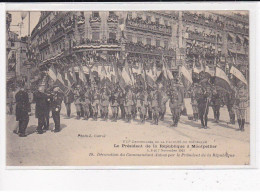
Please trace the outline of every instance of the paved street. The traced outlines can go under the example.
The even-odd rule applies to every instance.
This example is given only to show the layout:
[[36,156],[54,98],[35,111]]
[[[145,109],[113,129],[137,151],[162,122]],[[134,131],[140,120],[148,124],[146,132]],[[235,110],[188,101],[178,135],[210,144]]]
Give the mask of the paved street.
[[[7,165],[14,166],[32,166],[36,165],[49,166],[56,166],[62,165],[66,166],[111,165],[143,165],[147,164],[152,165],[160,164],[167,165],[197,165],[210,164],[214,165],[241,164],[249,164],[249,151],[250,145],[249,124],[245,124],[245,132],[240,132],[236,131],[237,125],[227,125],[229,118],[226,108],[221,108],[220,123],[217,124],[212,122],[213,115],[211,107],[209,113],[209,129],[200,129],[200,122],[191,121],[185,116],[181,116],[180,122],[177,128],[170,127],[171,123],[169,110],[168,109],[165,121],[160,121],[158,126],[152,125],[148,121],[143,125],[138,121],[134,121],[130,124],[121,120],[116,123],[109,121],[105,122],[100,119],[96,122],[91,119],[88,121],[82,120],[76,120],[74,104],[72,107],[72,112],[73,118],[66,119],[65,112],[65,108],[63,103],[61,114],[61,122],[62,132],[56,133],[50,131],[55,127],[52,118],[50,120],[50,130],[41,135],[36,133],[37,121],[34,116],[31,116],[27,131],[28,136],[24,138],[19,137],[12,131],[18,126],[14,116],[7,115]],[[236,157],[215,157],[200,159],[193,157],[186,158],[180,157],[169,158],[161,157],[136,157],[132,156],[128,157],[116,157],[100,156],[96,157],[90,156],[90,152],[97,156],[97,153],[113,154],[122,153],[147,153],[146,149],[142,148],[114,148],[114,144],[122,145],[123,140],[138,141],[199,141],[207,141],[207,144],[216,145],[218,149],[186,149],[185,153],[203,153],[234,154]]]

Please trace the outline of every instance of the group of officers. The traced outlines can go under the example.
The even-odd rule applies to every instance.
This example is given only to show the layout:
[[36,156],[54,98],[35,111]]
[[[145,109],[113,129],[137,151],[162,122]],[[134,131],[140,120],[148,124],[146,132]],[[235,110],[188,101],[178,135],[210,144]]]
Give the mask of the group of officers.
[[[35,115],[38,120],[37,132],[41,135],[45,131],[49,130],[49,120],[51,111],[55,126],[54,132],[58,132],[61,130],[60,125],[60,114],[62,101],[64,101],[68,118],[71,118],[71,104],[74,103],[76,108],[77,119],[82,118],[86,120],[92,118],[96,122],[99,114],[104,121],[108,121],[109,109],[110,105],[112,113],[111,121],[117,122],[119,115],[119,110],[121,114],[121,118],[127,122],[134,120],[139,116],[142,124],[147,120],[152,120],[152,124],[158,125],[159,120],[163,121],[166,111],[166,105],[168,101],[172,116],[172,126],[177,127],[181,114],[184,109],[184,89],[179,80],[171,81],[167,85],[155,84],[152,86],[139,84],[134,86],[129,85],[123,88],[117,83],[108,86],[105,84],[102,86],[93,83],[89,85],[75,85],[72,89],[74,95],[67,95],[62,93],[58,87],[53,87],[48,89],[42,84],[33,95],[33,102],[35,102]],[[219,122],[220,112],[220,108],[223,102],[222,98],[214,85],[205,85],[198,83],[194,83],[187,92],[191,100],[193,115],[195,121],[201,120],[201,127],[207,129],[209,106],[212,106],[215,122]],[[247,98],[245,89],[243,85],[239,85],[236,89],[225,93],[224,100],[229,112],[230,120],[230,124],[235,124],[235,113],[236,113],[240,131],[244,131],[246,104]],[[25,131],[29,121],[30,104],[28,94],[24,89],[24,85],[20,85],[20,89],[15,96],[16,102],[16,118],[19,123],[19,136],[23,137],[26,136]]]

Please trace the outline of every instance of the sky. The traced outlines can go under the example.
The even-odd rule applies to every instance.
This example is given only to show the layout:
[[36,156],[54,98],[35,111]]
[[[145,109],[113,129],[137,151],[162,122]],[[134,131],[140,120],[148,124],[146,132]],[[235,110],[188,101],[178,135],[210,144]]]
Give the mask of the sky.
[[[19,36],[20,28],[17,26],[13,26],[11,25],[16,25],[22,21],[21,17],[22,13],[26,13],[26,12],[22,12],[18,11],[20,12],[7,12],[10,13],[12,16],[12,20],[10,28],[10,30],[16,32]],[[40,12],[36,11],[31,11],[30,14],[30,32],[32,32],[32,31],[37,24],[39,20],[40,16]],[[28,14],[29,16],[28,11],[27,14],[24,20],[23,21],[23,26],[21,30],[21,36],[27,36],[28,34],[28,28],[29,24],[28,23],[29,19]]]

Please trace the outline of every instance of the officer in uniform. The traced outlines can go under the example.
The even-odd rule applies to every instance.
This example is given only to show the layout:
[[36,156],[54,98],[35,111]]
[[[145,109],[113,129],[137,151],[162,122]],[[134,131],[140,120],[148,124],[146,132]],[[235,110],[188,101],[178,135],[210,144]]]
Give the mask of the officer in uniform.
[[85,89],[84,98],[82,104],[84,109],[85,119],[86,120],[88,120],[90,116],[90,112],[91,100],[91,93],[90,88],[86,85]]
[[54,132],[59,132],[61,130],[60,127],[60,118],[61,104],[63,100],[63,95],[60,91],[59,93],[59,88],[57,87],[56,86],[53,90],[52,98],[51,103],[51,108],[53,120],[55,124],[55,127]]
[[92,90],[91,93],[91,104],[93,112],[93,120],[97,121],[98,112],[99,104],[100,95],[98,89],[96,85],[94,85]]
[[133,93],[129,85],[128,87],[126,87],[125,103],[125,109],[127,122],[131,122],[132,107],[134,104],[133,99],[134,101],[133,97]]
[[136,101],[137,99],[136,104],[138,112],[139,110],[140,115],[141,123],[145,123],[147,108],[147,94],[145,90],[141,87],[140,87],[136,96]]
[[213,88],[212,96],[211,101],[211,103],[214,115],[215,122],[218,123],[219,121],[220,113],[220,109],[221,101],[220,96],[217,91],[216,88]]
[[106,122],[108,118],[108,114],[109,98],[109,94],[107,89],[106,86],[101,90],[103,90],[100,97],[100,103],[102,112],[100,113],[102,114],[101,116]]
[[194,122],[195,121],[199,120],[198,119],[198,103],[196,98],[196,94],[198,91],[197,86],[198,88],[197,83],[195,83],[191,90],[191,103],[193,111]]
[[169,105],[172,115],[173,122],[172,126],[177,127],[180,118],[182,103],[182,99],[181,94],[177,87],[177,85],[172,85],[172,86],[169,92],[169,96],[170,102],[169,100]]
[[169,99],[167,94],[162,87],[160,90],[160,95],[161,101],[160,106],[159,117],[161,121],[164,121],[164,117],[166,112],[166,104],[168,100]]
[[31,111],[30,106],[28,93],[26,92],[24,88],[24,84],[22,83],[20,83],[20,88],[18,92],[17,92],[15,96],[16,106],[16,121],[20,122],[19,123],[19,126],[18,133],[20,137],[26,137],[26,136],[25,132],[29,122],[29,114],[27,114]]
[[238,132],[239,130],[244,132],[245,116],[246,111],[247,107],[247,104],[248,98],[246,89],[244,87],[242,82],[241,81],[238,85],[235,98],[235,107],[236,111],[237,119],[239,126]]
[[77,115],[77,119],[80,119],[82,106],[82,92],[80,88],[80,85],[77,85],[74,91],[74,102],[76,109]]
[[228,124],[230,124],[234,125],[235,123],[235,113],[234,109],[235,101],[235,95],[234,91],[230,91],[226,93],[226,105],[229,113],[230,121]]
[[159,109],[160,99],[160,95],[158,90],[158,86],[154,86],[153,91],[151,93],[151,105],[153,116],[153,124],[158,125],[159,117]]
[[66,109],[67,117],[70,118],[71,112],[71,104],[74,100],[74,97],[68,94],[65,94],[64,97],[64,102]]
[[49,113],[48,100],[47,101],[48,97],[47,94],[44,93],[44,90],[45,86],[44,85],[40,85],[39,90],[34,93],[33,100],[36,103],[35,108],[35,117],[38,118],[38,122],[37,131],[39,134],[42,134],[44,129],[42,128],[45,126],[47,126],[46,119],[46,114]]
[[111,94],[110,101],[111,101],[112,117],[112,121],[117,122],[118,113],[118,109],[119,103],[118,104],[119,96],[119,91],[117,86],[114,86],[113,90]]
[[120,109],[121,113],[121,119],[125,119],[125,106],[124,108],[125,95],[124,91],[120,88],[118,99]]
[[199,117],[201,121],[202,128],[208,129],[207,128],[208,114],[209,108],[209,104],[210,98],[209,91],[205,88],[200,87],[198,90],[197,96],[196,98],[198,103],[198,107]]

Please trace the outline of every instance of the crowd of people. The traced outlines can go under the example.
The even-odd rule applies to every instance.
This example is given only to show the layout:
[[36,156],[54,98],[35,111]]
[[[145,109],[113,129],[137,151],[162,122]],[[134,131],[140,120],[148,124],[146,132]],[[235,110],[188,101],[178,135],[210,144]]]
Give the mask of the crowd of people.
[[[63,101],[66,108],[67,119],[72,119],[71,110],[71,105],[74,103],[76,110],[76,119],[90,120],[96,121],[100,118],[105,121],[110,120],[116,122],[121,119],[129,123],[133,120],[139,120],[141,124],[145,123],[147,120],[151,120],[153,125],[158,125],[160,121],[164,121],[167,103],[171,111],[172,126],[177,128],[180,117],[185,111],[184,98],[190,97],[191,101],[194,123],[200,120],[202,128],[208,129],[208,115],[210,105],[214,114],[214,122],[218,123],[220,116],[220,107],[226,104],[230,118],[229,124],[235,124],[235,113],[237,116],[237,121],[239,126],[238,131],[244,131],[245,119],[245,115],[248,99],[245,86],[241,83],[233,90],[224,92],[224,99],[220,93],[218,87],[207,82],[204,78],[201,82],[193,83],[189,89],[185,89],[179,79],[168,80],[167,84],[157,83],[153,85],[142,84],[134,85],[128,85],[122,88],[119,83],[115,83],[109,86],[105,83],[101,84],[94,83],[81,85],[75,83],[71,90],[73,92],[66,94],[62,93],[58,86],[54,85],[47,88],[44,84],[40,84],[38,90],[33,93],[32,103],[35,103],[35,115],[38,120],[37,133],[42,134],[49,129],[49,120],[51,111],[55,126],[54,132],[58,132],[61,130],[60,119],[60,113]],[[20,83],[18,92],[15,95],[16,113],[16,120],[19,121],[19,128],[18,133],[21,138],[26,136],[26,129],[29,122],[29,114],[31,111],[31,104],[28,93],[25,89],[24,84]],[[110,118],[109,118],[109,109],[112,113]]]

